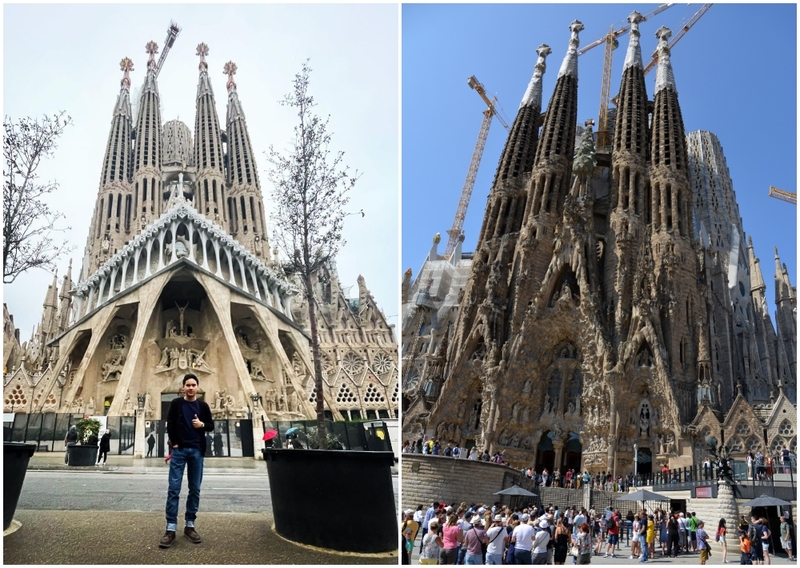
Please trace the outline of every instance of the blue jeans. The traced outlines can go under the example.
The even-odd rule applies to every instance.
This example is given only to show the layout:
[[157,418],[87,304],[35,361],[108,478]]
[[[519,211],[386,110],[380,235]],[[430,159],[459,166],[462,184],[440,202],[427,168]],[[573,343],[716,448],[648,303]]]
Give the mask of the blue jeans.
[[471,554],[467,553],[465,556],[465,565],[483,565],[482,553],[475,554]]
[[518,549],[515,548],[514,554],[515,556],[515,560],[516,564],[531,565],[532,561],[531,551]]
[[185,519],[187,527],[193,527],[199,506],[200,490],[203,474],[203,457],[200,449],[194,448],[173,448],[169,472],[169,484],[166,503],[166,518],[168,531],[176,531],[180,491],[182,484],[184,469],[188,469],[187,477],[189,490],[186,504]]

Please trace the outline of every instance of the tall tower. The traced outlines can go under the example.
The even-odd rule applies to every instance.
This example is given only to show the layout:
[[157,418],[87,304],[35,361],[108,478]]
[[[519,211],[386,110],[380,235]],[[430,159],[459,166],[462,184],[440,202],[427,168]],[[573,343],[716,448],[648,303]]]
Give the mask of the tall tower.
[[152,41],[146,45],[146,51],[149,55],[146,74],[140,97],[135,135],[133,184],[134,190],[133,202],[136,222],[135,231],[137,232],[159,217],[161,213],[162,192],[161,167],[161,129],[160,98],[157,85],[155,55],[158,51],[158,45]]
[[510,306],[507,302],[509,271],[522,222],[527,196],[526,189],[537,145],[542,101],[542,79],[546,69],[545,58],[552,52],[548,45],[542,44],[537,50],[538,57],[532,77],[521,103],[502,153],[486,207],[483,225],[480,233],[471,277],[466,288],[454,344],[456,352],[463,351],[468,343],[471,350],[480,350],[491,342],[501,348],[506,338],[506,317]]
[[197,47],[196,55],[200,57],[195,120],[195,156],[194,161],[197,173],[196,177],[194,206],[202,214],[211,219],[217,224],[229,230],[230,226],[225,206],[225,181],[221,130],[216,109],[213,91],[208,74],[208,66],[205,58],[210,51],[206,43],[200,43]]
[[604,299],[614,323],[612,341],[616,344],[626,339],[632,311],[634,271],[629,268],[636,266],[639,250],[639,237],[646,232],[646,226],[650,224],[649,206],[649,182],[647,164],[649,150],[647,98],[641,53],[639,25],[643,15],[635,11],[627,18],[630,23],[630,39],[624,66],[614,130],[610,196],[610,221],[605,243],[608,249],[615,250],[616,254],[606,255],[604,269],[605,292]]
[[91,274],[123,245],[131,228],[131,188],[130,178],[132,173],[131,150],[131,132],[132,124],[130,98],[130,79],[129,74],[133,69],[133,62],[125,56],[120,63],[120,67],[124,74],[115,106],[104,159],[96,204],[85,250],[81,278],[85,278]]
[[705,302],[699,301],[697,278],[698,271],[692,223],[692,196],[688,176],[688,163],[684,128],[667,41],[672,33],[669,29],[663,26],[657,30],[659,63],[655,89],[651,148],[652,226],[651,247],[655,261],[656,301],[660,314],[661,336],[669,356],[668,366],[672,388],[678,403],[681,421],[690,421],[696,413],[696,393],[695,386],[699,336],[695,324],[706,319]]
[[[796,290],[791,284],[786,266],[780,262],[777,247],[775,247],[775,264],[776,268],[775,279],[775,298],[777,309],[775,318],[778,336],[778,347],[783,349],[790,369],[788,375],[796,377],[797,328],[796,323]],[[779,370],[779,375],[784,376],[788,374]]]
[[229,211],[230,216],[229,229],[233,237],[259,257],[269,260],[269,249],[262,197],[256,165],[244,114],[233,77],[238,69],[233,60],[224,65],[224,72],[228,77],[227,85],[228,99],[226,127],[227,141],[227,175]]

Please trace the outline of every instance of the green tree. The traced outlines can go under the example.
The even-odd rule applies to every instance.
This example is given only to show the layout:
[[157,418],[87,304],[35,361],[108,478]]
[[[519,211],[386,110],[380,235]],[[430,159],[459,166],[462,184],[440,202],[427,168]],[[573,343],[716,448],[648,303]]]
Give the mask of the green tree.
[[[309,91],[311,69],[307,61],[295,76],[293,92],[285,96],[281,104],[296,109],[298,121],[287,153],[278,152],[271,145],[267,156],[271,166],[267,174],[274,187],[273,196],[276,206],[272,216],[276,234],[276,243],[288,259],[283,265],[285,271],[298,277],[302,284],[307,300],[315,380],[317,427],[320,432],[325,432],[322,371],[318,332],[311,276],[325,263],[334,258],[344,243],[342,233],[349,190],[354,186],[359,176],[357,171],[352,173],[343,162],[344,152],[331,153],[331,134],[328,130],[329,117],[323,119],[314,112],[315,102]],[[319,437],[320,449],[327,449],[327,438]]]
[[57,114],[36,119],[28,117],[15,121],[8,116],[4,117],[4,150],[3,235],[3,283],[12,283],[18,275],[32,268],[43,268],[50,271],[55,271],[55,261],[63,254],[71,250],[66,240],[57,243],[53,234],[70,228],[57,228],[55,223],[66,217],[61,213],[53,211],[46,202],[47,195],[58,189],[59,185],[56,181],[40,182],[37,171],[43,159],[52,157],[57,147],[57,143],[65,128],[72,123],[71,118],[62,111]]

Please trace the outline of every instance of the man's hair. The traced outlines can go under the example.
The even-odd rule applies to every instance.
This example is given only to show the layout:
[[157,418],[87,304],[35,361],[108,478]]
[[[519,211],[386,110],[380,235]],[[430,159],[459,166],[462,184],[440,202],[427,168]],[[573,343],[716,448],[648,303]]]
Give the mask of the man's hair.
[[194,379],[199,386],[199,380],[196,375],[192,374],[193,373],[189,373],[184,376],[182,383],[184,386],[187,381],[187,380]]

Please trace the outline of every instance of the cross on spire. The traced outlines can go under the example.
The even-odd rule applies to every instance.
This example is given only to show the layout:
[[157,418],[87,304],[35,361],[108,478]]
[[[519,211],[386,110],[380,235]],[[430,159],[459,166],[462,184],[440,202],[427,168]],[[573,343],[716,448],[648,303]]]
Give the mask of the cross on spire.
[[146,44],[145,52],[149,54],[148,69],[152,67],[154,68],[156,64],[155,58],[155,54],[158,53],[159,49],[157,43],[153,41],[151,41]]
[[207,69],[207,64],[205,58],[209,52],[209,48],[206,43],[201,43],[197,45],[196,55],[200,57],[200,61],[199,68],[202,69]]
[[126,57],[120,61],[120,68],[124,73],[121,85],[127,89],[130,87],[130,81],[129,72],[133,70],[133,62],[130,58]]
[[236,74],[237,68],[236,64],[232,61],[228,61],[224,66],[223,73],[228,75],[227,87],[229,91],[237,86],[235,82],[234,83],[233,76]]

